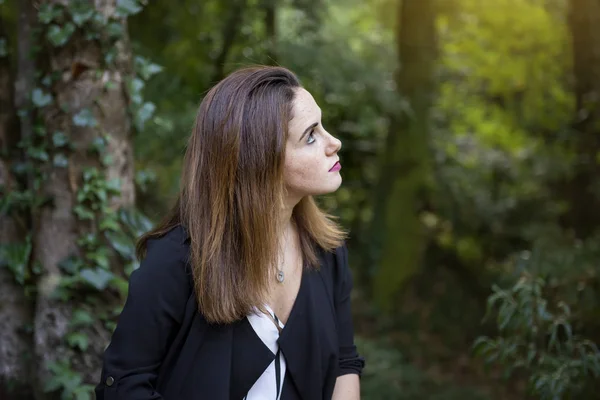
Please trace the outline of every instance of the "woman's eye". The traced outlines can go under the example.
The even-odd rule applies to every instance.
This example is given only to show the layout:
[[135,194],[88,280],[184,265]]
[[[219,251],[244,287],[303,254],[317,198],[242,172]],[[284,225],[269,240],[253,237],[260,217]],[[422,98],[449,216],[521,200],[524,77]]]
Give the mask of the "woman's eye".
[[316,139],[314,137],[314,128],[309,134],[307,139],[307,143],[310,144],[312,144]]

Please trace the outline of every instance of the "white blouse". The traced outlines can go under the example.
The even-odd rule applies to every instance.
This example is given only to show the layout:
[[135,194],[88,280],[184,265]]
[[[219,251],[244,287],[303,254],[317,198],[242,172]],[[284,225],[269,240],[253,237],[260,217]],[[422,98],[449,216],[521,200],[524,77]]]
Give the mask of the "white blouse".
[[265,306],[267,311],[271,314],[273,320],[257,309],[255,313],[246,317],[255,332],[262,341],[276,356],[275,360],[271,363],[251,388],[244,399],[247,400],[280,400],[286,369],[286,365],[285,358],[279,350],[279,346],[277,342],[279,336],[279,332],[274,323],[275,320],[283,330],[284,325],[275,315],[273,311],[269,306]]

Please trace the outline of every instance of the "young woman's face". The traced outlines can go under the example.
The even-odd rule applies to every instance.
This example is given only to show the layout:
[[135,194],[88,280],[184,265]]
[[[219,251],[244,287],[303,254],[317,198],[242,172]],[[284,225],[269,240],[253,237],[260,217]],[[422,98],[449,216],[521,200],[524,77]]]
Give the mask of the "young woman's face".
[[295,99],[292,107],[293,117],[288,126],[289,133],[286,145],[286,155],[284,163],[284,178],[289,196],[296,198],[301,198],[308,195],[319,195],[333,192],[338,189],[342,181],[338,153],[341,147],[341,141],[331,135],[326,131],[321,122],[321,111],[311,94],[303,88],[297,88],[295,92]]

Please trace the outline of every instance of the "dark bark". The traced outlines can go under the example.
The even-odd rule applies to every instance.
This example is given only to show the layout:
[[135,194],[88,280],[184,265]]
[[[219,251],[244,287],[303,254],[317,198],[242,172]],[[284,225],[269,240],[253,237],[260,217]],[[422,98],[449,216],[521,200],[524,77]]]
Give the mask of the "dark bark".
[[[79,221],[73,211],[77,193],[83,184],[83,170],[87,167],[95,167],[104,171],[108,180],[118,178],[121,184],[121,195],[111,200],[114,208],[132,206],[134,202],[133,167],[133,155],[130,140],[130,124],[125,86],[125,79],[131,72],[131,62],[127,40],[122,40],[116,44],[118,52],[116,65],[105,69],[103,63],[104,53],[99,43],[86,40],[83,34],[77,33],[62,47],[48,49],[49,70],[62,78],[52,87],[55,102],[42,111],[45,125],[49,136],[58,130],[65,133],[74,149],[68,156],[68,167],[59,167],[47,162],[42,170],[46,177],[41,188],[42,195],[51,197],[54,201],[41,209],[38,226],[34,233],[34,256],[42,265],[43,273],[39,280],[34,326],[35,353],[38,369],[36,375],[39,386],[49,378],[48,363],[70,359],[73,368],[82,374],[85,382],[93,383],[98,379],[101,359],[100,355],[107,343],[109,333],[99,322],[87,331],[90,348],[84,353],[74,350],[66,345],[65,341],[74,307],[73,302],[64,302],[51,296],[64,275],[57,265],[71,255],[82,256],[81,252],[76,243],[79,237],[88,232],[98,232],[98,227],[93,223]],[[93,142],[103,134],[107,135],[107,152],[113,157],[112,165],[104,168],[97,157],[89,152]],[[98,124],[94,127],[73,125],[74,114],[86,109],[91,110]],[[115,0],[96,3],[96,10],[106,16],[114,12]],[[45,395],[37,392],[37,398],[44,399]],[[106,82],[113,82],[112,88],[107,88]],[[115,262],[114,269],[119,270],[119,265]]]
[[240,30],[243,19],[243,14],[246,7],[246,0],[236,0],[233,5],[229,9],[229,14],[224,24],[222,37],[223,39],[221,49],[215,61],[214,73],[211,81],[213,84],[219,81],[224,77],[225,63],[237,36]]
[[[28,388],[29,364],[26,357],[31,347],[30,335],[25,332],[25,325],[32,321],[30,302],[25,295],[24,287],[17,283],[11,268],[0,266],[0,320],[2,324],[0,331],[0,398],[14,397],[25,400],[31,398],[31,393]],[[11,171],[12,151],[18,140],[19,127],[14,108],[14,95],[13,80],[9,57],[0,57],[0,196],[7,195],[18,188],[17,182]],[[23,216],[17,215],[14,211],[7,214],[0,214],[0,246],[9,246],[24,243],[26,230],[23,224]],[[3,21],[0,16],[0,38],[7,38]],[[24,12],[22,21],[28,17],[27,10],[20,10]]]
[[600,2],[596,0],[571,0],[569,20],[572,40],[576,104],[577,104],[576,114],[573,126],[576,132],[575,143],[575,148],[578,154],[577,162],[574,168],[573,178],[563,186],[561,196],[567,199],[570,208],[563,221],[567,227],[573,229],[576,235],[582,238],[589,236],[600,227],[600,214],[597,210],[600,206],[600,191],[597,184],[600,173],[600,86],[600,19]]
[[[51,376],[48,363],[69,360],[73,370],[82,373],[83,383],[95,384],[99,376],[101,356],[111,334],[100,320],[80,330],[88,335],[89,348],[84,352],[70,347],[65,340],[71,329],[69,325],[75,307],[87,310],[93,315],[101,314],[103,306],[110,310],[122,301],[113,293],[103,294],[97,306],[84,301],[85,296],[66,302],[52,296],[63,276],[58,264],[69,256],[82,254],[76,240],[87,233],[100,231],[96,221],[80,222],[73,211],[77,193],[82,185],[84,168],[92,166],[101,170],[108,180],[119,178],[121,194],[111,198],[109,206],[115,209],[133,206],[135,200],[133,155],[130,137],[131,131],[125,79],[133,72],[127,37],[116,43],[117,55],[116,63],[106,68],[103,51],[99,42],[87,40],[82,31],[76,31],[66,44],[55,48],[39,37],[40,50],[33,52],[34,44],[32,33],[43,28],[37,25],[36,8],[41,2],[30,0],[19,0],[19,5],[16,72],[13,91],[8,60],[0,58],[0,146],[3,156],[0,160],[0,184],[7,190],[16,190],[19,184],[39,196],[52,199],[23,219],[15,212],[0,216],[0,244],[24,243],[26,233],[32,237],[32,255],[29,264],[35,263],[41,267],[41,273],[37,280],[30,278],[28,284],[35,285],[34,296],[27,297],[22,286],[16,284],[10,269],[0,268],[0,392],[0,399],[43,400],[58,398],[59,394],[45,392],[44,385]],[[17,152],[16,142],[20,138],[33,138],[34,123],[43,124],[47,135],[45,139],[50,155],[58,150],[69,156],[67,168],[50,162],[35,162],[41,171],[39,176],[30,173],[21,183],[16,181],[10,170],[11,156]],[[42,87],[36,83],[36,69],[60,78],[47,91],[53,96],[53,102],[41,109],[33,109],[30,99],[33,87]],[[106,151],[112,158],[112,164],[104,166],[97,155],[89,151],[92,145],[102,134],[107,140]],[[84,109],[90,109],[97,122],[97,126],[75,126],[72,116]],[[52,135],[58,131],[64,132],[72,146],[72,151],[52,147]],[[95,2],[96,11],[110,16],[115,10],[116,0]],[[121,276],[123,264],[114,255],[112,267]],[[45,0],[49,3],[67,5],[63,0]],[[34,162],[23,157],[18,161]],[[21,117],[17,118],[16,110],[21,110]],[[23,329],[26,324],[31,328],[27,331]]]
[[276,33],[276,0],[264,0],[264,18],[266,38],[267,54],[267,63],[271,65],[277,65],[276,42],[277,38]]
[[433,0],[399,1],[398,14],[397,43],[400,65],[397,77],[397,86],[408,106],[403,109],[399,109],[392,119],[382,160],[379,182],[376,191],[372,236],[375,249],[373,253],[378,267],[373,292],[379,305],[385,307],[391,306],[390,301],[411,275],[418,271],[426,244],[425,232],[420,220],[420,214],[424,206],[428,190],[427,185],[430,173],[429,134],[429,114],[433,91],[433,70],[436,50]]

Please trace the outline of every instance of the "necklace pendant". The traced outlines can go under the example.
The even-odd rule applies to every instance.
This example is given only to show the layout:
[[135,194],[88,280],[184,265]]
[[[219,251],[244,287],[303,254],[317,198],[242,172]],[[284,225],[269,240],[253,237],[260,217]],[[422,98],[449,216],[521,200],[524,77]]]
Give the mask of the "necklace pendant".
[[277,280],[279,283],[283,283],[284,279],[284,272],[281,270],[279,270],[277,274]]

